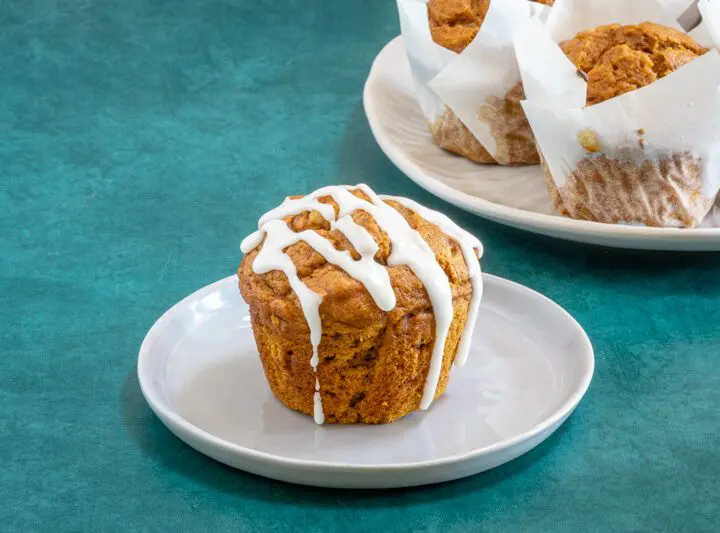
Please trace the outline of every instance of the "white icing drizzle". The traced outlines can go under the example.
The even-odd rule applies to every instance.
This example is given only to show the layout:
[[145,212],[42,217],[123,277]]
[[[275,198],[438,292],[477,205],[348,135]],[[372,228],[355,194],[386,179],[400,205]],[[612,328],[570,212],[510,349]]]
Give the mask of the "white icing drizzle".
[[466,363],[469,350],[483,291],[482,274],[478,259],[482,258],[483,250],[482,243],[475,237],[455,224],[450,218],[443,214],[425,207],[410,199],[385,195],[381,195],[382,200],[392,200],[412,210],[426,220],[434,224],[458,243],[463,253],[472,289],[472,293],[467,320],[455,356],[454,364],[460,367]]
[[247,253],[261,244],[263,239],[265,235],[263,231],[257,230],[246,237],[241,243],[240,248],[243,253]]
[[[314,396],[314,419],[317,424],[320,425],[324,423],[324,414],[320,392],[320,386],[318,378],[316,377],[315,389]],[[316,372],[316,366],[315,369]]]
[[[282,204],[261,217],[258,230],[242,240],[241,251],[247,253],[265,241],[252,266],[254,272],[260,275],[275,269],[284,272],[301,305],[309,327],[312,349],[311,365],[316,375],[314,399],[314,419],[320,425],[324,420],[317,369],[319,363],[318,350],[322,329],[319,311],[321,299],[300,280],[293,262],[284,252],[287,247],[303,240],[330,263],[339,267],[364,285],[380,309],[387,312],[396,306],[396,298],[387,269],[374,260],[378,245],[367,230],[353,221],[351,216],[354,211],[362,210],[373,216],[379,227],[387,234],[392,246],[387,262],[390,266],[407,265],[423,284],[431,301],[435,317],[436,333],[430,365],[420,405],[421,410],[427,409],[433,401],[441,372],[446,339],[453,317],[452,294],[448,278],[436,259],[432,250],[419,233],[413,229],[399,212],[387,204],[368,187],[362,184],[355,187],[341,186],[324,187],[302,198],[294,199],[287,198]],[[481,243],[443,215],[403,198],[383,197],[400,203],[437,226],[460,245],[467,263],[473,291],[467,323],[457,350],[456,361],[459,366],[465,362],[482,292],[480,268],[473,249],[483,250]],[[330,223],[331,228],[342,232],[360,256],[356,261],[348,251],[339,251],[327,240],[311,229],[296,233],[288,227],[282,218],[315,210]],[[338,207],[337,217],[333,206],[317,201],[324,196],[332,196]],[[371,201],[356,197],[351,190],[361,190]]]

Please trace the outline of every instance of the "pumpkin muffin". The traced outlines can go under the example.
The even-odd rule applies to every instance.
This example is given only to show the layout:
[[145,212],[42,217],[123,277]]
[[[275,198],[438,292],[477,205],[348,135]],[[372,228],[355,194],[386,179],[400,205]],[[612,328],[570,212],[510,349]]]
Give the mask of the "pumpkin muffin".
[[[577,140],[588,154],[567,177],[565,184],[558,189],[547,166],[543,165],[551,197],[561,214],[574,218],[608,223],[629,222],[653,226],[693,227],[699,224],[713,201],[701,194],[703,164],[697,157],[685,152],[668,152],[661,156],[645,157],[646,144],[644,129],[636,132],[636,146],[619,148],[607,145],[593,130],[578,132]],[[587,81],[587,106],[594,105],[648,85],[670,74],[708,51],[686,34],[671,28],[649,22],[636,25],[607,25],[579,33],[576,37],[560,44],[561,48]]]
[[[369,258],[386,271],[396,300],[394,307],[386,311],[380,309],[367,287],[302,239],[280,249],[292,262],[297,274],[293,285],[285,272],[275,269],[259,274],[253,266],[272,236],[267,232],[260,244],[242,245],[246,252],[238,271],[240,292],[249,306],[253,331],[265,374],[272,392],[288,408],[317,417],[317,401],[321,402],[324,423],[390,423],[420,407],[431,365],[436,334],[436,318],[428,291],[410,266],[389,261],[394,245],[369,208],[351,212],[352,223],[362,228],[374,241]],[[441,357],[441,367],[433,398],[444,394],[460,340],[473,305],[474,284],[461,245],[438,226],[397,200],[381,200],[376,196],[375,201],[391,208],[421,236],[441,270],[447,276],[452,304],[452,315]],[[362,256],[347,236],[317,210],[311,209],[280,218],[277,222],[297,235],[313,232],[329,242],[337,253],[349,253],[355,262]],[[311,322],[296,291],[299,282],[320,298],[319,313],[321,332],[315,369],[312,364]],[[317,203],[331,206],[337,218],[341,210],[334,196],[317,196]],[[366,189],[346,189],[355,197],[370,202]]]
[[[479,110],[478,117],[490,127],[491,133],[497,142],[497,160],[491,155],[462,122],[449,108],[431,126],[431,132],[436,143],[442,148],[478,163],[495,164],[499,162],[509,165],[538,164],[539,158],[529,125],[519,102],[524,98],[522,86],[519,82],[504,98],[493,98],[483,104]],[[490,6],[490,0],[428,0],[428,13],[432,38],[439,45],[460,54],[474,39],[481,27]],[[543,0],[539,3],[552,5],[553,0]]]

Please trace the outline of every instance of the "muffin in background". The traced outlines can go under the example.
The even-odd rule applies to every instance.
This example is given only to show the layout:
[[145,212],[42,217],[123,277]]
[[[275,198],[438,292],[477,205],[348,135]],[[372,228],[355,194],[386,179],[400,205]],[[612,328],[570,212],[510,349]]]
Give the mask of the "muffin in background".
[[[701,195],[703,166],[697,155],[684,151],[667,151],[656,160],[639,158],[637,153],[647,149],[644,129],[637,129],[637,147],[613,150],[603,145],[603,140],[590,129],[578,133],[578,142],[588,153],[568,176],[563,186],[558,189],[547,166],[543,164],[548,188],[557,209],[564,215],[579,219],[608,223],[629,222],[651,226],[696,227],[712,205],[711,198]],[[611,24],[582,32],[559,45],[587,82],[587,105],[592,106],[646,86],[668,75],[708,51],[686,34],[672,28],[649,22],[636,25]]]
[[[437,118],[431,125],[431,132],[436,143],[442,148],[478,163],[491,164],[520,165],[539,164],[539,157],[530,128],[519,101],[524,98],[522,86],[519,82],[503,97],[491,98],[479,105],[478,118],[489,126],[491,133],[497,144],[496,158],[491,154],[451,109],[447,107],[443,115]],[[440,46],[457,53],[462,53],[478,34],[490,7],[490,0],[428,0],[428,15],[432,39]],[[553,0],[544,0],[540,3],[551,5]]]

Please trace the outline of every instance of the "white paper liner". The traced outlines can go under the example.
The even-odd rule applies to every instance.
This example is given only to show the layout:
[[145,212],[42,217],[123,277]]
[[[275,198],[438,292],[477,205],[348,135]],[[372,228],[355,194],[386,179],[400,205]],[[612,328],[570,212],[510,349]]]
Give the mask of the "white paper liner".
[[432,39],[426,2],[422,0],[398,0],[402,35],[406,47],[420,105],[429,122],[433,123],[444,114],[446,107],[454,112],[490,154],[502,163],[505,158],[503,153],[498,154],[497,143],[490,130],[490,125],[479,118],[479,109],[491,98],[503,98],[520,80],[512,40],[513,33],[533,15],[544,17],[549,11],[546,6],[525,0],[491,0],[488,12],[476,37],[461,54],[457,54],[438,45]]
[[667,12],[657,0],[604,0],[600,1],[576,0],[556,0],[547,18],[546,27],[553,40],[559,42],[572,38],[580,32],[604,25],[612,24],[631,25],[649,21],[674,28],[680,31],[684,31],[675,18]]
[[[716,196],[720,185],[720,55],[714,50],[650,85],[589,107],[584,108],[586,84],[577,74],[576,68],[560,49],[557,41],[575,36],[580,31],[611,23],[634,24],[644,21],[652,21],[678,28],[677,24],[654,0],[611,0],[597,3],[580,0],[557,0],[545,26],[538,20],[529,20],[524,29],[515,35],[515,47],[527,98],[522,104],[556,188],[562,188],[582,161],[595,161],[602,156],[636,162],[638,166],[647,162],[658,166],[671,157],[684,153],[701,166],[703,205]],[[599,144],[599,152],[591,153],[579,143],[579,137],[588,131]],[[698,210],[691,196],[681,195],[680,208],[689,211]],[[718,0],[704,0],[717,4]]]
[[438,95],[455,113],[493,157],[498,158],[498,146],[488,124],[479,118],[479,108],[491,97],[504,99],[506,94],[520,81],[520,74],[516,62],[512,40],[515,31],[527,21],[531,13],[530,3],[526,0],[492,0],[489,9],[478,35],[450,64],[431,81],[430,86]]
[[697,9],[701,16],[701,20],[697,27],[692,30],[690,34],[695,40],[706,46],[713,47],[720,49],[720,2],[717,0],[699,0],[697,3]]
[[720,49],[720,31],[717,20],[720,21],[720,3],[716,0],[663,0],[663,5],[675,16],[677,15],[679,24],[687,31],[689,35],[699,43],[707,47],[714,47]]
[[415,85],[417,99],[422,110],[429,122],[433,122],[444,113],[445,105],[442,101],[429,86],[430,81],[440,73],[458,54],[441,46],[434,42],[431,35],[426,0],[397,0],[401,31]]
[[698,0],[657,0],[667,13],[674,18],[684,31],[691,32],[700,23],[701,17],[697,7]]

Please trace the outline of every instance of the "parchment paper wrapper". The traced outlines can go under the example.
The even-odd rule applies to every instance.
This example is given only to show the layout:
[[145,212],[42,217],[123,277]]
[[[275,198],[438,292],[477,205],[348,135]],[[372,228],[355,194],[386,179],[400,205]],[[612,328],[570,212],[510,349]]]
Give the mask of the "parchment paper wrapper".
[[586,108],[586,83],[556,43],[574,36],[580,31],[611,23],[630,24],[651,21],[680,29],[678,23],[653,0],[608,0],[596,3],[583,0],[557,0],[545,26],[538,20],[527,21],[525,29],[515,35],[515,46],[527,98],[522,104],[533,130],[542,158],[549,190],[559,212],[574,218],[603,222],[675,227],[696,227],[711,209],[720,186],[720,56],[715,49],[650,85]]
[[544,16],[549,11],[545,6],[524,0],[491,0],[489,10],[475,39],[459,54],[441,47],[432,40],[426,0],[398,0],[401,28],[415,84],[418,100],[427,119],[436,142],[442,147],[480,163],[521,164],[537,164],[539,160],[533,137],[520,103],[523,96],[512,40],[513,33],[533,15]]
[[720,4],[715,0],[694,0],[689,11],[696,11],[700,19],[698,24],[688,33],[697,41],[706,46],[717,46],[720,42],[720,24],[717,22],[720,21]]
[[658,0],[668,14],[675,18],[681,27],[687,32],[695,28],[700,21],[700,15],[697,9],[697,0]]

